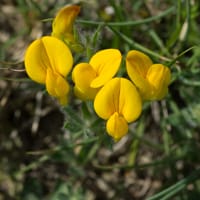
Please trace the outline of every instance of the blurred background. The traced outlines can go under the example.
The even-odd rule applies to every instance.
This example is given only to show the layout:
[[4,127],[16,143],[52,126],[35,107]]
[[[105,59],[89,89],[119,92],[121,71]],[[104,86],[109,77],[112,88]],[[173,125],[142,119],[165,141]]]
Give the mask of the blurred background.
[[[45,0],[1,0],[0,5],[0,200],[39,200],[43,199],[60,200],[126,200],[133,199],[140,200],[147,199],[152,200],[158,199],[195,200],[200,199],[199,156],[200,145],[199,141],[200,121],[200,35],[200,6],[198,0],[127,0],[89,1]],[[69,107],[61,109],[57,102],[45,92],[45,87],[30,80],[25,73],[23,61],[24,53],[28,45],[34,40],[44,35],[50,35],[52,19],[60,7],[70,3],[81,4],[81,11],[76,21],[77,33],[85,49],[82,53],[74,54],[75,64],[80,61],[87,60],[95,51],[105,48],[118,48],[125,55],[130,49],[138,49],[149,55],[154,62],[166,64],[172,71],[172,81],[167,98],[159,102],[146,103],[141,117],[137,122],[130,125],[130,133],[116,144],[106,135],[103,121],[97,119],[90,103],[82,104],[71,96]],[[154,196],[161,191],[165,192],[159,196]],[[122,75],[126,71],[122,69]]]

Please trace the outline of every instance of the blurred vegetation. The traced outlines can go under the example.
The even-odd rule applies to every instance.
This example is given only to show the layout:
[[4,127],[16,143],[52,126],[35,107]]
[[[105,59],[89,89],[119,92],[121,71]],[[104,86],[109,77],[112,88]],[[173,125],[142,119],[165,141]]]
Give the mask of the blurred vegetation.
[[[200,158],[198,154],[200,149],[200,91],[200,4],[198,0],[127,0],[89,1],[37,0],[2,0],[0,4],[0,134],[0,200],[39,200],[43,199],[60,200],[98,200],[102,199],[117,200],[141,199],[156,200],[172,199],[177,200],[198,200],[200,196]],[[51,22],[57,10],[67,3],[81,3],[81,12],[76,21],[79,37],[85,48],[85,52],[74,55],[75,63],[88,59],[97,50],[110,47],[117,48],[125,55],[129,50],[134,49],[140,50],[147,54],[156,62],[160,62],[170,67],[173,76],[168,95],[163,101],[144,104],[142,117],[130,126],[129,134],[116,144],[106,133],[103,121],[96,117],[90,102],[82,103],[71,96],[70,105],[62,110],[54,99],[47,95],[43,87],[29,80],[24,70],[23,59],[24,52],[31,41],[43,35],[49,35],[51,31]],[[120,73],[124,73],[123,69]]]

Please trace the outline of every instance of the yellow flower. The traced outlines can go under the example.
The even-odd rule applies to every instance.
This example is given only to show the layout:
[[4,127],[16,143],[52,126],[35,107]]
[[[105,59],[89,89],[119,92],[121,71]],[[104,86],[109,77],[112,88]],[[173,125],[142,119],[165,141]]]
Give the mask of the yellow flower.
[[106,50],[101,50],[92,56],[89,62],[90,63],[81,63],[77,64],[73,70],[72,74],[72,78],[75,84],[74,90],[77,97],[78,97],[83,100],[94,99],[94,98],[96,94],[102,86],[108,82],[117,72],[120,66],[121,61],[122,57],[120,51],[116,49],[104,49]]
[[145,100],[160,100],[165,97],[168,91],[168,87],[170,83],[171,75],[169,68],[161,64],[153,64],[152,60],[146,55],[144,53],[134,50],[132,50],[128,52],[126,59],[126,66],[128,74],[131,79],[138,89],[144,101]]
[[107,122],[106,126],[108,134],[113,137],[116,141],[123,137],[123,136],[127,134],[128,130],[128,123],[135,121],[140,115],[142,110],[142,101],[140,96],[135,86],[128,79],[122,78],[112,78],[108,83],[103,86],[97,94],[94,100],[94,108],[98,116],[108,121]]
[[77,47],[81,45],[76,41],[76,39],[74,31],[74,22],[76,18],[80,11],[80,6],[74,5],[67,5],[59,10],[52,24],[52,31],[51,35],[60,39],[66,43],[70,47],[79,48]]
[[26,71],[29,77],[33,80],[39,83],[47,85],[45,86],[49,94],[57,98],[62,105],[65,105],[67,102],[67,95],[69,91],[69,85],[65,79],[67,75],[70,71],[72,67],[73,63],[73,58],[71,53],[69,49],[63,42],[58,39],[54,37],[49,36],[45,36],[32,42],[27,49],[25,56],[25,65]]

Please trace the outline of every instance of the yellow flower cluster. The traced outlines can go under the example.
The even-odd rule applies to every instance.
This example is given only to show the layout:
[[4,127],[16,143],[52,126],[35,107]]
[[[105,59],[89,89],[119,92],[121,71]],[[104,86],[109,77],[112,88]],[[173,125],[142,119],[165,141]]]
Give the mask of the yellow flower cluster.
[[126,57],[126,67],[128,75],[131,80],[121,77],[114,77],[118,71],[122,60],[122,56],[119,50],[115,49],[107,49],[99,51],[91,57],[89,63],[80,63],[75,66],[72,72],[72,78],[75,84],[74,89],[76,96],[83,100],[94,100],[94,108],[98,116],[99,116],[103,119],[108,120],[106,126],[108,134],[112,136],[116,141],[128,133],[128,123],[135,121],[140,115],[142,111],[142,103],[146,100],[159,100],[165,97],[168,91],[168,86],[170,82],[170,76],[171,76],[169,68],[161,64],[153,64],[150,58],[142,52],[134,50],[129,51]]
[[76,17],[80,11],[80,7],[76,5],[69,5],[62,8],[57,14],[52,24],[52,31],[51,36],[45,36],[34,41],[30,45],[27,49],[25,56],[25,65],[26,71],[29,77],[33,80],[39,83],[47,85],[45,86],[49,94],[57,98],[62,106],[63,105],[67,104],[67,98],[69,91],[69,85],[66,79],[67,76],[71,70],[73,65],[73,59],[70,47],[77,43],[76,39],[74,35],[73,25]]
[[[160,100],[166,96],[171,75],[169,68],[161,64],[154,64],[150,58],[142,52],[134,50],[129,51],[126,56],[126,68],[129,79],[122,77],[115,77],[120,67],[122,59],[121,51],[111,48],[98,51],[91,58],[88,63],[85,62],[77,64],[72,71],[72,79],[74,83],[74,92],[77,97],[82,100],[94,100],[94,110],[100,118],[107,120],[106,127],[108,134],[117,141],[127,134],[128,130],[128,123],[134,122],[140,115],[142,111],[142,105],[144,101],[151,100]],[[57,98],[62,105],[66,105],[70,87],[66,79],[73,66],[73,57],[70,48],[77,43],[73,30],[74,21],[80,10],[80,6],[71,5],[63,8],[59,11],[54,20],[52,26],[52,34],[33,41],[28,48],[25,55],[25,66],[28,76],[35,81],[46,85],[47,92],[51,95]]]

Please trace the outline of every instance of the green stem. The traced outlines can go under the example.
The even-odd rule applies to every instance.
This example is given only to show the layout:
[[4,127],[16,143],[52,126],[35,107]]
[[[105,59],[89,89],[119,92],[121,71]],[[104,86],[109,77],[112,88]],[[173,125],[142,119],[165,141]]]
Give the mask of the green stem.
[[108,26],[109,29],[115,33],[120,37],[131,46],[134,48],[144,52],[148,54],[158,58],[162,60],[168,61],[172,61],[172,60],[166,57],[160,56],[161,55],[153,51],[151,51],[151,50],[147,48],[132,40],[128,37],[122,33],[115,29],[110,26]]
[[189,176],[179,181],[175,184],[162,191],[147,199],[148,200],[164,200],[171,199],[172,195],[173,196],[185,188],[188,184],[197,180],[198,178],[199,180],[200,174],[200,169],[198,169],[195,171]]
[[87,25],[95,25],[95,26],[99,25],[103,25],[114,26],[112,27],[117,26],[132,26],[139,25],[151,22],[159,19],[165,16],[166,16],[171,13],[175,10],[175,6],[171,7],[165,11],[160,14],[159,15],[150,17],[145,19],[134,21],[118,22],[106,22],[108,23],[99,21],[94,22],[96,21],[82,20],[75,20],[79,23],[81,23]]

